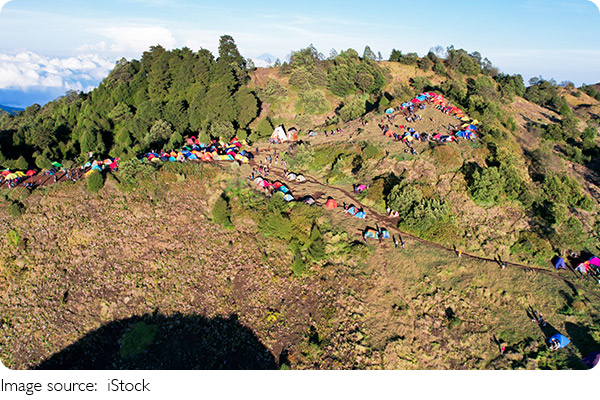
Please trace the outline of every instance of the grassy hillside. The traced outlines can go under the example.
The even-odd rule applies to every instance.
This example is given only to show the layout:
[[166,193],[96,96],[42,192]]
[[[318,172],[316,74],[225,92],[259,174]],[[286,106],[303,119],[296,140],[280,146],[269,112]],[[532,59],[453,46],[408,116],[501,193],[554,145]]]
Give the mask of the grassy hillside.
[[[79,165],[93,149],[97,157],[120,156],[119,172],[104,173],[95,193],[85,181],[52,183],[35,190],[0,188],[0,358],[10,368],[114,368],[449,369],[583,369],[582,357],[600,349],[599,282],[572,269],[555,271],[550,259],[571,253],[600,255],[600,179],[598,121],[600,102],[589,88],[560,87],[542,80],[526,88],[520,76],[506,76],[465,50],[451,51],[446,59],[397,55],[397,61],[379,62],[362,58],[352,49],[325,61],[312,46],[294,53],[291,62],[280,67],[248,71],[234,45],[230,47],[216,61],[210,54],[152,48],[140,61],[122,62],[92,95],[70,95],[42,108],[32,106],[18,117],[0,117],[0,160],[5,168],[32,163],[43,169],[53,159],[68,167]],[[431,106],[418,111],[423,120],[408,123],[400,112],[387,120],[383,110],[401,105],[423,91],[436,91],[479,122],[478,139],[449,142],[413,141],[415,155],[407,145],[382,134],[382,125],[401,135],[410,127],[423,134],[449,133],[448,125],[461,123]],[[248,163],[144,163],[133,157],[152,148],[177,148],[190,136],[249,139],[256,157]],[[308,181],[287,183],[296,199],[308,194],[317,200],[315,207],[268,196],[247,178],[269,155],[274,158],[267,179],[285,181],[284,168],[304,174]],[[300,129],[299,143],[271,145],[265,141],[278,124]],[[406,244],[396,249],[392,240],[362,240],[365,227],[384,227]],[[569,337],[573,344],[556,352],[548,350],[548,338],[557,331]],[[360,207],[368,214],[364,220],[343,213],[342,204]],[[531,309],[543,313],[547,326],[532,324]],[[322,207],[329,196],[341,204],[333,211]],[[352,190],[359,183],[369,186],[360,195]],[[389,217],[387,208],[400,212],[398,217]],[[324,135],[340,127],[344,133]]]

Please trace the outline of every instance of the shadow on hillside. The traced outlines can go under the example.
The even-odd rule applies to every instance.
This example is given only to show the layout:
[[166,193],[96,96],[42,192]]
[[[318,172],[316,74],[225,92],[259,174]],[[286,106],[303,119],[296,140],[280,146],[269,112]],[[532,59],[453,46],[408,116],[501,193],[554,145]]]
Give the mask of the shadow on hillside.
[[596,342],[591,334],[590,328],[586,326],[581,326],[570,322],[566,322],[565,327],[567,335],[571,340],[573,345],[579,350],[580,354],[584,357],[590,353],[600,351],[600,344]]
[[240,324],[235,315],[225,318],[208,319],[198,315],[185,315],[177,314],[170,316],[159,315],[155,312],[152,316],[148,314],[111,322],[92,332],[40,364],[34,369],[161,369],[242,370],[247,369],[254,370],[277,369],[278,365],[275,358],[250,329]]

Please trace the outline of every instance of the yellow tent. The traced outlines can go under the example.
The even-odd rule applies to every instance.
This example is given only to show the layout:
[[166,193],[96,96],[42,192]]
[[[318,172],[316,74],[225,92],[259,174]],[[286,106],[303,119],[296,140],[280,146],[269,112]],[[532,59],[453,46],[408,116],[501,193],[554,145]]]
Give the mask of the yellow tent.
[[16,179],[18,177],[15,173],[12,173],[5,176],[6,181],[7,180],[9,180]]
[[467,122],[471,119],[470,118],[465,116],[466,117],[461,118],[461,121]]
[[474,120],[470,123],[474,125],[480,124],[479,123],[479,121],[478,120]]
[[19,177],[23,177],[26,176],[25,173],[24,173],[21,171],[15,171],[17,172],[13,173]]

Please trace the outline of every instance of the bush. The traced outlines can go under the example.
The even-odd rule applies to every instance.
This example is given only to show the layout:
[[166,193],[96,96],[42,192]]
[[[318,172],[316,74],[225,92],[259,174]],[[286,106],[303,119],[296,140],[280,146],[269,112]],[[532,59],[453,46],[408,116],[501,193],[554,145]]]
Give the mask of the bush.
[[104,185],[104,177],[102,173],[97,171],[93,171],[87,178],[87,189],[92,193],[96,193],[102,189]]
[[222,194],[216,201],[213,206],[212,213],[212,220],[216,223],[225,227],[231,227],[232,225],[230,218],[231,214],[231,210],[229,204],[228,199]]
[[13,246],[18,246],[21,240],[21,234],[17,231],[13,229],[6,234],[6,238],[9,244]]
[[347,122],[360,117],[365,113],[366,109],[366,105],[365,101],[358,97],[354,97],[349,99],[339,111],[339,115],[344,122]]
[[325,249],[325,243],[323,239],[322,235],[316,224],[311,228],[310,240],[310,244],[308,248],[308,253],[312,260],[316,261],[320,260],[324,258],[326,254]]
[[24,212],[24,208],[21,204],[16,202],[12,202],[9,206],[7,212],[8,210],[8,214],[16,218],[21,217],[21,216]]
[[122,183],[129,185],[135,185],[139,180],[147,177],[154,173],[155,169],[153,164],[147,162],[145,163],[140,160],[136,158],[133,158],[119,163],[118,177]]
[[293,262],[291,268],[294,275],[298,277],[302,275],[305,272],[306,266],[301,254],[298,250],[295,254]]

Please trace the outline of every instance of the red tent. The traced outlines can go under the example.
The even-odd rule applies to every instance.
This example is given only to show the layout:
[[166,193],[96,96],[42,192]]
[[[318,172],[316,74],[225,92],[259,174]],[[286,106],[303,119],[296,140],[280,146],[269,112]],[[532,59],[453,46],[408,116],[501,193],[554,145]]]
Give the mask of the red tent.
[[29,177],[36,175],[36,171],[32,170],[28,170],[30,171],[27,171],[25,175],[27,176],[31,176]]
[[273,183],[273,187],[276,189],[278,189],[282,186],[284,186],[281,182],[277,181]]

